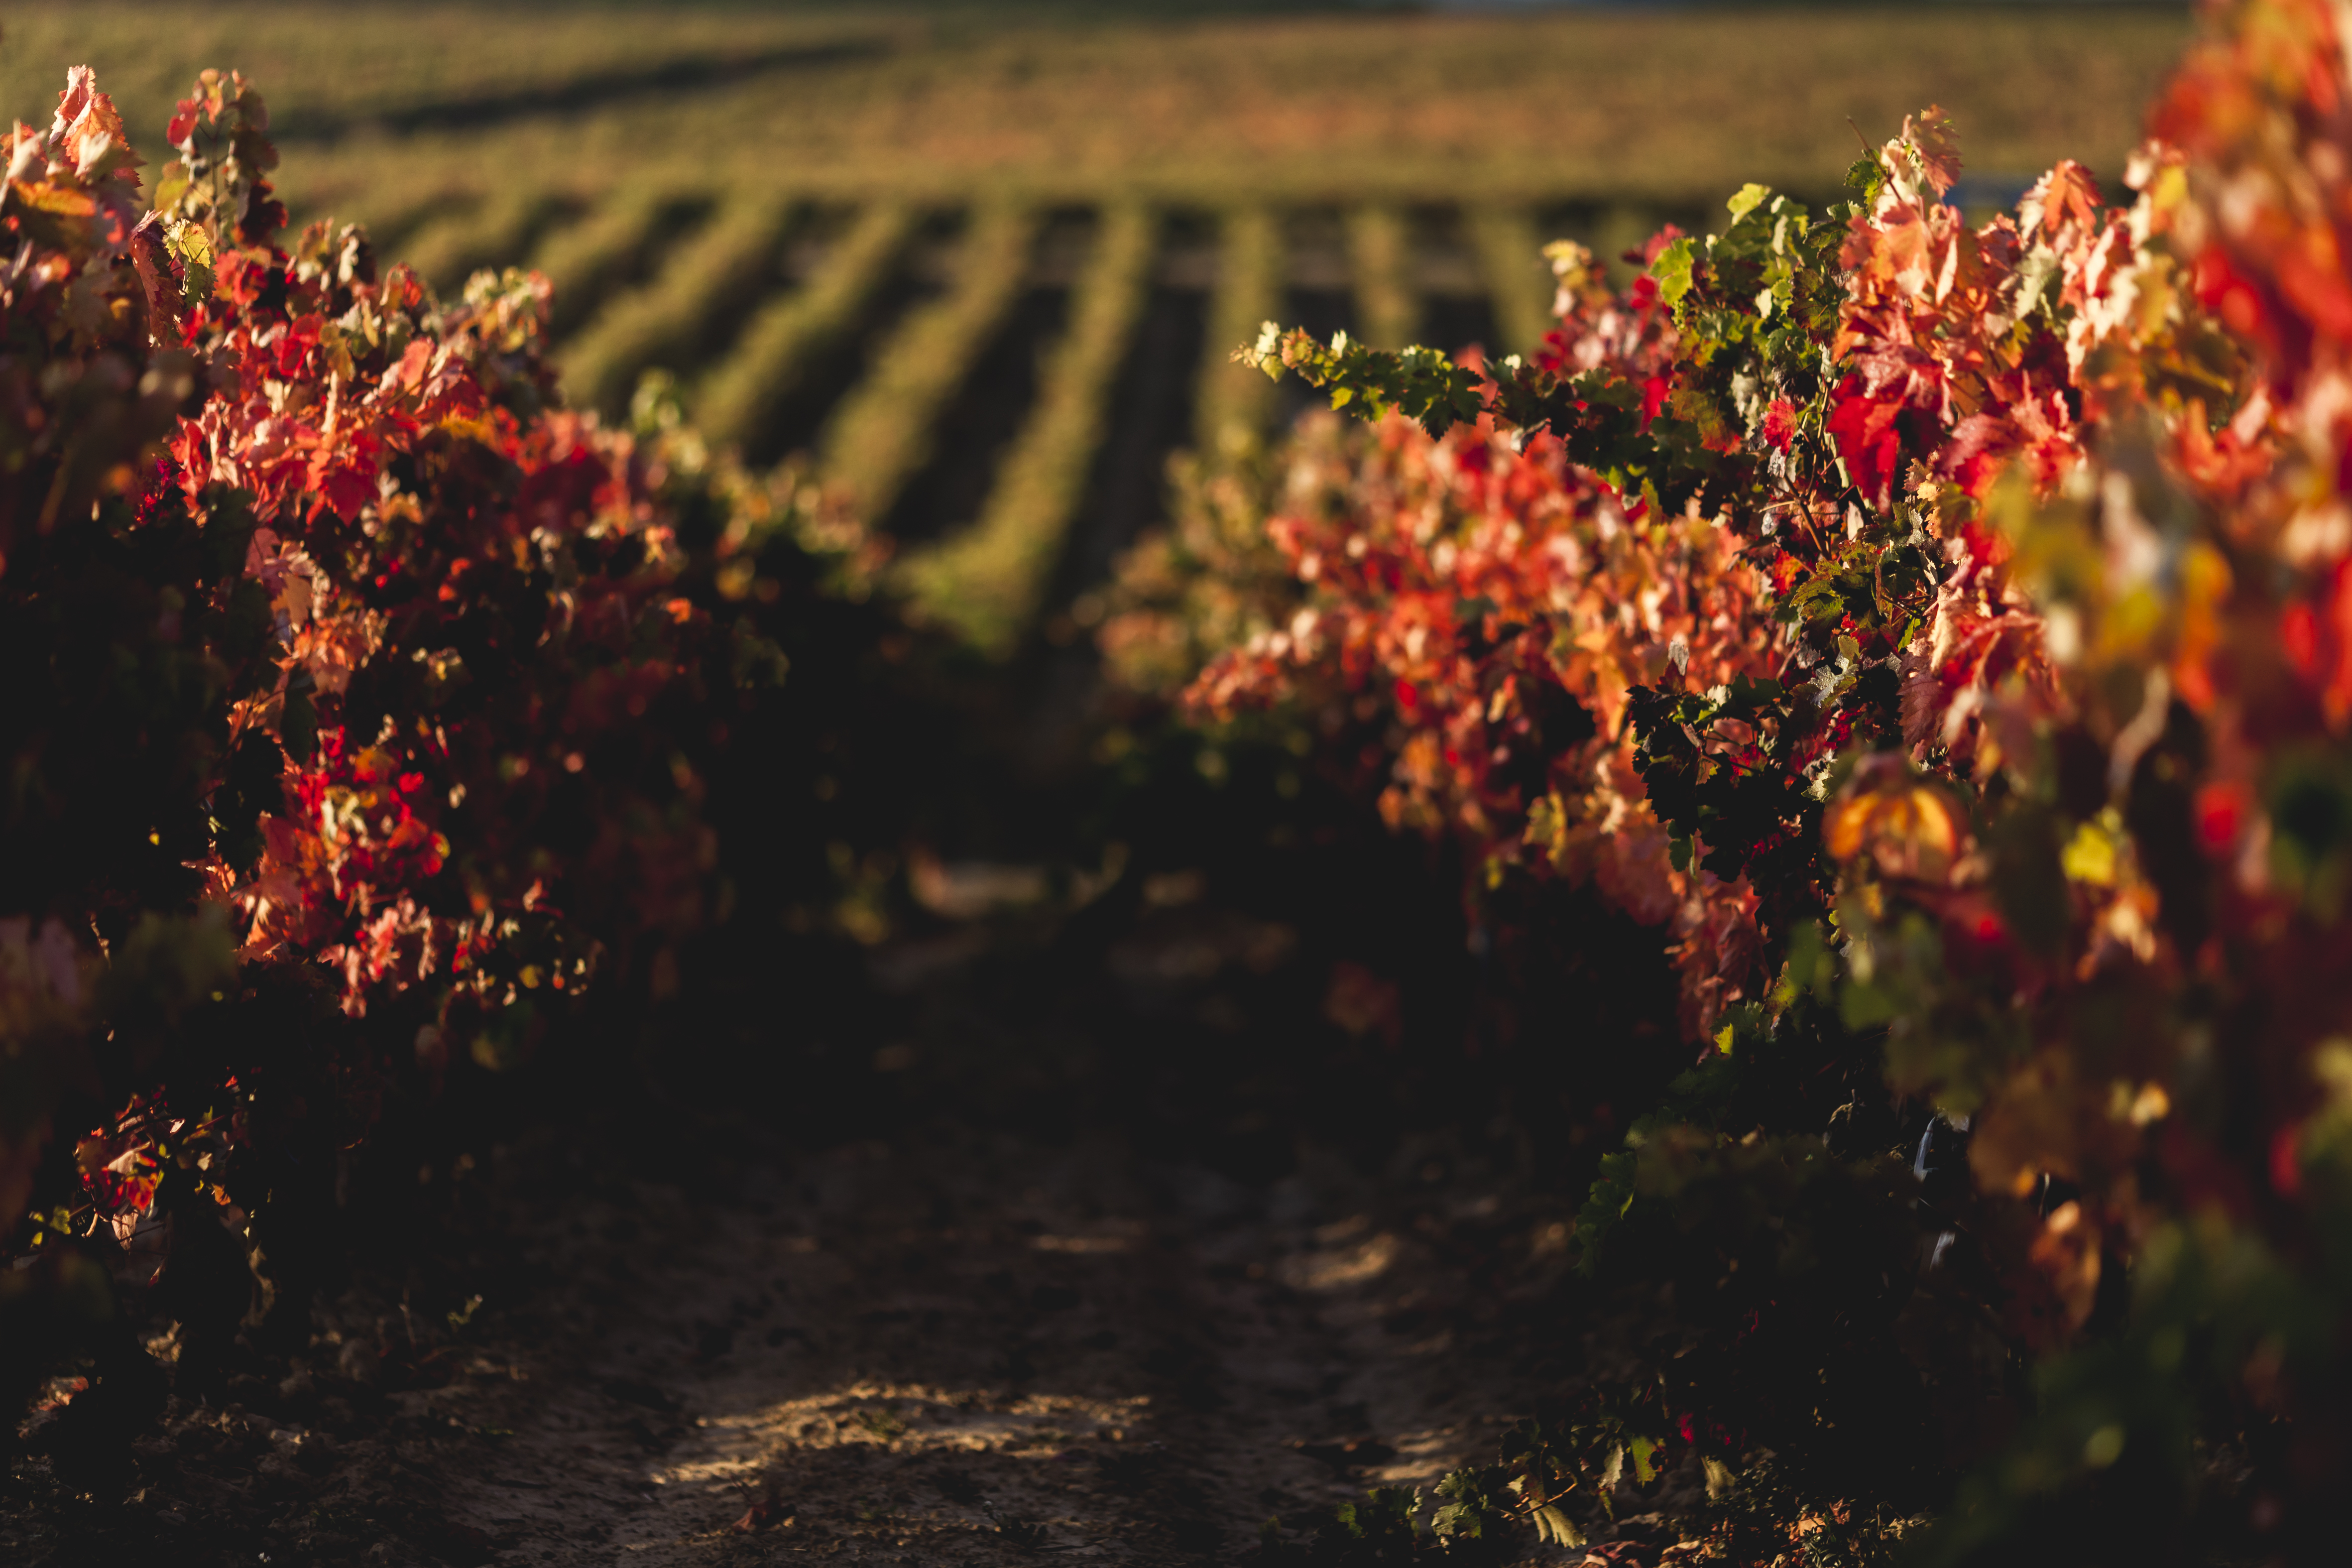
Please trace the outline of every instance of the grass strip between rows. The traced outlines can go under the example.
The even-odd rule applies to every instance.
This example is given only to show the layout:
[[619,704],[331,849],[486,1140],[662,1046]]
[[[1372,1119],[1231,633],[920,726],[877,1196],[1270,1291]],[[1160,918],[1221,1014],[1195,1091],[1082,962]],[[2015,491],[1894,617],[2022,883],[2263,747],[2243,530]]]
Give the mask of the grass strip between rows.
[[562,214],[564,204],[562,193],[551,187],[536,186],[499,195],[472,207],[448,212],[418,232],[404,247],[404,258],[420,277],[443,296],[454,295],[476,269],[505,266],[529,252],[536,237]]
[[635,271],[661,232],[689,205],[675,189],[641,184],[611,194],[579,221],[550,234],[531,259],[532,268],[547,275],[554,287],[551,327],[557,337],[569,333],[591,319],[606,296]]
[[1491,358],[1530,352],[1552,327],[1553,282],[1542,255],[1543,239],[1531,216],[1520,209],[1482,208],[1467,214],[1467,223],[1488,294],[1491,310],[1501,342],[1488,346]]
[[1262,373],[1232,361],[1233,351],[1255,341],[1262,323],[1282,312],[1286,248],[1276,216],[1269,207],[1228,208],[1223,216],[1214,292],[1210,303],[1207,332],[1195,397],[1194,444],[1202,453],[1230,452],[1262,439],[1271,420],[1276,388]]
[[482,198],[469,186],[453,184],[445,175],[399,166],[375,172],[379,176],[364,184],[343,184],[323,192],[305,217],[325,220],[335,226],[355,221],[363,225],[382,265],[407,259],[412,240],[422,237],[446,216],[476,207]]
[[1391,206],[1357,207],[1349,214],[1346,226],[1348,255],[1358,318],[1363,341],[1377,348],[1399,351],[1416,341],[1422,314],[1411,233],[1402,215]]
[[735,198],[721,208],[705,229],[677,248],[652,282],[613,301],[562,356],[566,384],[574,404],[616,413],[624,406],[642,372],[654,365],[689,374],[699,339],[761,290],[777,272],[781,243],[796,207],[790,200],[767,192]]
[[1025,206],[991,205],[976,210],[960,247],[952,286],[944,296],[908,314],[886,342],[868,372],[835,409],[818,442],[823,481],[845,492],[868,521],[885,517],[900,491],[932,454],[938,419],[971,372],[1023,288],[1038,225],[1038,215]]
[[1000,658],[1009,654],[1034,616],[1085,495],[1093,461],[1108,433],[1114,382],[1124,363],[1147,301],[1160,226],[1157,216],[1142,206],[1124,205],[1107,210],[1073,300],[1068,326],[1045,365],[1040,395],[998,471],[982,515],[970,530],[907,561],[903,572],[915,603],[925,615],[952,626],[984,653]]
[[734,353],[710,374],[695,401],[697,419],[710,440],[740,447],[750,442],[798,385],[808,366],[852,330],[877,291],[885,285],[913,229],[918,213],[911,205],[893,202],[868,206],[834,247],[804,287],[764,304],[747,326]]

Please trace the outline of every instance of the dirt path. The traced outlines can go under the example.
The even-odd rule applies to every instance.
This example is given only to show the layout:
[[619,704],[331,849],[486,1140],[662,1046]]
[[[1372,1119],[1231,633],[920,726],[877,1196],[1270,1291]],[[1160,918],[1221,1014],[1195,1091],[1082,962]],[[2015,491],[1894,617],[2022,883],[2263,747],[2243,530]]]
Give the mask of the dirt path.
[[[1378,1486],[1425,1487],[1463,1461],[1492,1458],[1499,1427],[1573,1378],[1590,1349],[1562,1331],[1568,1208],[1433,1132],[1388,1145],[1380,1170],[1357,1169],[1279,1108],[1339,1085],[1293,1047],[1298,1018],[1270,999],[1267,955],[1290,952],[1263,924],[1179,910],[1087,960],[1065,944],[987,960],[960,936],[884,985],[849,1058],[877,1067],[851,1089],[786,1079],[809,1107],[863,1104],[892,1140],[858,1142],[847,1125],[770,1129],[772,1080],[732,1117],[646,1104],[605,1123],[551,1127],[467,1170],[441,1207],[457,1227],[411,1241],[314,1310],[309,1346],[246,1347],[225,1391],[173,1410],[137,1447],[136,1473],[77,1489],[51,1481],[37,1429],[17,1500],[0,1508],[0,1563],[87,1568],[113,1563],[600,1564],[682,1568],[812,1557],[928,1564],[1076,1557],[1148,1565],[1244,1562],[1269,1515],[1300,1524]],[[1287,1048],[1289,1084],[1226,1095]],[[635,1145],[665,1128],[692,1146],[657,1153]]]
[[1296,1178],[1259,1194],[1202,1169],[1150,1168],[1108,1142],[1050,1152],[979,1144],[840,1150],[789,1170],[753,1169],[735,1203],[713,1211],[658,1191],[576,1208],[532,1263],[562,1279],[612,1283],[549,1299],[535,1330],[486,1346],[473,1374],[445,1389],[404,1394],[397,1489],[510,1562],[686,1565],[818,1555],[931,1564],[1045,1551],[1141,1564],[1231,1561],[1247,1549],[1250,1521],[1355,1499],[1370,1484],[1423,1485],[1492,1439],[1465,1412],[1505,1408],[1400,1306],[1422,1249],[1360,1213],[1329,1217],[1328,1199]]

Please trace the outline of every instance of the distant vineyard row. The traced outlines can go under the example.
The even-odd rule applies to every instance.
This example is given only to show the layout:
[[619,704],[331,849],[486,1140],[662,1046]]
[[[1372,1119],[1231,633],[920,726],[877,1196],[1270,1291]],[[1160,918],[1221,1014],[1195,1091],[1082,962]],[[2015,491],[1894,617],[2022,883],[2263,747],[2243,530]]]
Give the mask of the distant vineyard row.
[[1228,357],[1272,315],[1398,347],[1410,341],[1514,351],[1533,345],[1549,321],[1551,286],[1539,245],[1565,234],[1613,254],[1682,213],[1622,205],[1463,209],[1454,205],[1167,210],[1131,203],[1039,208],[984,200],[966,209],[647,190],[588,203],[538,190],[451,210],[420,208],[376,225],[384,246],[452,296],[474,269],[523,263],[552,279],[561,364],[571,397],[618,416],[646,372],[670,372],[696,423],[760,464],[806,452],[822,478],[908,552],[907,583],[929,613],[1000,650],[1034,624],[1079,528],[1099,561],[1156,518],[1166,457],[1261,432],[1298,405]]

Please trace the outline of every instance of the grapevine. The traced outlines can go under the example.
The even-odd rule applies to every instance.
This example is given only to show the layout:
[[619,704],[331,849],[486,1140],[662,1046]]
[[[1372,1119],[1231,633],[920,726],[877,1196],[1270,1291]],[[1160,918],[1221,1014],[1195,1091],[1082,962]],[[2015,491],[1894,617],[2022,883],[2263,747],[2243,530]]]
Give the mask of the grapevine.
[[[1849,1214],[1804,1285],[1786,1257],[1744,1321],[1666,1377],[1684,1446],[1722,1463],[1759,1447],[1825,1509],[1864,1461],[1764,1370],[1833,1322],[1846,1359],[1879,1357],[1952,1401],[1968,1334],[1896,1351],[1874,1314],[1973,1311],[2043,1372],[2006,1458],[1987,1462],[1938,1542],[1951,1562],[1992,1548],[2068,1497],[2069,1539],[2154,1542],[2179,1513],[2199,1411],[2269,1409],[2292,1427],[2253,1486],[2317,1529],[2288,1455],[2336,1451],[2345,1300],[2328,1237],[2344,1235],[2341,750],[2352,699],[2344,645],[2343,422],[2333,392],[2352,331],[2336,228],[2347,84],[2335,13],[2293,0],[2227,7],[2159,104],[2115,206],[2080,165],[2058,164],[2009,213],[1973,227],[1947,199],[1961,171],[1956,132],[1931,109],[1851,171],[1852,201],[1821,213],[1757,185],[1734,195],[1719,235],[1660,234],[1621,295],[1580,248],[1555,247],[1559,325],[1532,354],[1489,363],[1267,329],[1237,359],[1314,384],[1373,428],[1339,447],[1310,441],[1264,532],[1280,563],[1184,695],[1204,724],[1258,709],[1376,716],[1387,726],[1380,809],[1392,825],[1462,843],[1478,901],[1522,879],[1593,886],[1674,957],[1691,1072],[1600,1171],[1577,1237],[1588,1268],[1674,1270],[1749,1245],[1717,1226],[1735,1191],[1793,1232],[1810,1207]],[[1785,1098],[1777,1073],[1873,1052],[1886,1109],[1931,1114],[1906,1179]],[[1135,601],[1105,634],[1118,658],[1168,623]],[[1937,1187],[1952,1145],[1969,1179]],[[1805,1300],[1851,1273],[1853,1297]],[[1931,1191],[1904,1220],[1905,1180]]]
[[[653,407],[633,431],[560,408],[541,344],[550,286],[537,274],[484,272],[443,303],[404,266],[381,267],[363,231],[320,225],[282,240],[265,103],[239,76],[205,72],[169,128],[177,153],[141,212],[139,160],[110,100],[77,69],[47,130],[15,130],[4,212],[24,257],[7,287],[2,432],[17,475],[0,505],[0,590],[15,668],[4,730],[19,781],[5,831],[9,906],[0,923],[0,1026],[7,1045],[0,1220],[30,1279],[79,1300],[76,1237],[172,1215],[175,1258],[240,1215],[288,1284],[326,1237],[303,1218],[320,1194],[272,1187],[272,1162],[325,1156],[362,1138],[392,1088],[526,1060],[572,1000],[617,970],[656,990],[675,982],[677,944],[711,921],[719,890],[704,781],[728,727],[784,669],[762,607],[821,571],[797,548],[794,500],[714,460]],[[194,1394],[217,1369],[242,1301],[226,1318],[187,1303],[180,1376]],[[12,1331],[4,1374],[18,1398],[50,1347]]]

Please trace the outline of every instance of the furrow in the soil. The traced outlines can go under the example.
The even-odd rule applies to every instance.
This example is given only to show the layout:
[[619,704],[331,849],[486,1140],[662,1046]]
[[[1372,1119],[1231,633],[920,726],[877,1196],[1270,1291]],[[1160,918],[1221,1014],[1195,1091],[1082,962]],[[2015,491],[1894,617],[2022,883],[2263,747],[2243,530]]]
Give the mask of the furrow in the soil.
[[885,200],[863,209],[843,233],[831,238],[799,285],[761,303],[745,327],[736,349],[698,387],[694,405],[696,417],[710,440],[737,446],[754,462],[772,461],[804,440],[814,424],[805,412],[809,403],[834,391],[851,371],[842,361],[900,272],[905,248],[916,232],[919,213],[906,203]]
[[[1093,463],[1072,536],[1047,601],[1054,606],[1068,605],[1109,578],[1119,554],[1165,515],[1170,458],[1192,442],[1197,381],[1207,370],[1209,287],[1215,278],[1214,232],[1203,214],[1177,214],[1167,219],[1152,279],[1122,368],[1102,395],[1108,405],[1108,431]],[[1099,618],[1098,605],[1077,609],[1076,629],[1083,632]]]
[[548,276],[554,289],[550,330],[559,342],[593,319],[607,300],[640,282],[666,247],[692,231],[708,216],[712,203],[707,195],[655,185],[638,185],[610,193],[579,221],[554,230],[543,239],[529,264]]
[[1013,440],[997,463],[980,516],[968,527],[907,563],[908,579],[924,613],[955,627],[974,646],[999,656],[1008,653],[1031,625],[1065,549],[1092,464],[1107,433],[1111,391],[1143,313],[1159,226],[1158,215],[1139,206],[1120,205],[1101,215],[1071,299],[1065,327],[1042,367],[1040,384]]
[[834,410],[818,442],[821,474],[869,519],[889,516],[901,491],[939,449],[939,421],[971,374],[1005,318],[1022,296],[1039,216],[1034,210],[1019,205],[991,205],[974,214],[954,252],[952,279],[944,295],[912,310],[892,330],[858,382]]
[[961,209],[941,208],[922,212],[913,222],[912,231],[871,285],[840,336],[814,354],[763,424],[747,440],[742,451],[749,461],[764,464],[788,458],[813,458],[843,408],[905,322],[942,298],[948,290],[952,258],[969,217]]
[[403,246],[401,255],[422,278],[445,298],[454,297],[476,269],[510,265],[528,253],[540,236],[564,217],[572,205],[558,190],[538,187],[502,195],[433,221]]
[[942,539],[966,531],[983,509],[1001,467],[1041,395],[1053,347],[1066,338],[1073,299],[1071,287],[1082,258],[1092,252],[1097,230],[1097,214],[1080,207],[1045,215],[1041,221],[1019,291],[989,332],[961,381],[937,410],[925,460],[910,474],[880,520],[883,530],[908,550],[907,565],[930,557]]
[[796,204],[764,192],[727,203],[691,241],[677,247],[650,284],[613,300],[561,354],[566,387],[573,403],[615,415],[625,408],[643,372],[657,367],[690,376],[720,353],[740,323],[745,306],[761,295],[772,279],[782,243]]
[[1026,687],[1031,694],[1019,748],[1030,764],[1049,774],[1087,742],[1087,722],[1098,696],[1097,658],[1089,635],[1107,611],[1101,591],[1122,552],[1165,515],[1172,456],[1194,438],[1196,380],[1203,374],[1202,353],[1210,285],[1216,278],[1216,228],[1206,215],[1179,213],[1164,220],[1162,242],[1122,366],[1109,384],[1097,390],[1107,425],[1043,595],[1042,644]]

